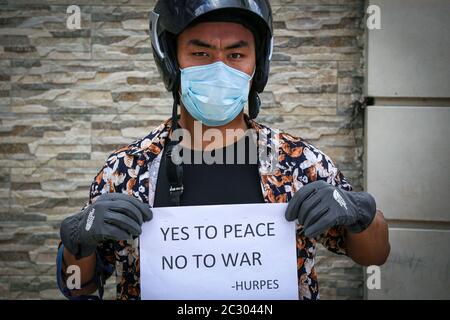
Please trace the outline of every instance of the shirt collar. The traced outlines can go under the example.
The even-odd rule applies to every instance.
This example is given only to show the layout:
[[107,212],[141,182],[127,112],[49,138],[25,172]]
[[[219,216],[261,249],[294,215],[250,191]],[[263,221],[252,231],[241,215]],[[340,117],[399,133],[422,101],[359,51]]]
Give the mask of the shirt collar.
[[[170,118],[156,128],[148,135],[145,138],[132,143],[126,152],[128,155],[133,156],[146,161],[146,162],[151,161],[159,155],[163,148],[167,137],[171,131],[172,127],[172,122]],[[260,124],[253,120],[249,119],[248,115],[244,114],[245,119],[250,128],[253,129],[258,136],[257,138],[259,147],[264,150],[271,151],[272,143],[275,137],[276,132],[265,126]]]

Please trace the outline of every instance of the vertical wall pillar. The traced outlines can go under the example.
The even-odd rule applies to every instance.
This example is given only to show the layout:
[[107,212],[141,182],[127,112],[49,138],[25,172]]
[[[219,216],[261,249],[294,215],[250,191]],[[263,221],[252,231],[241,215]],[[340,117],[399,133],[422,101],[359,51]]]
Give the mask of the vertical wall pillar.
[[389,234],[391,246],[391,254],[386,264],[381,267],[381,290],[365,290],[367,299],[450,299],[450,36],[450,2],[446,0],[379,0],[368,1],[367,5],[378,5],[381,10],[381,30],[367,30],[366,83],[366,95],[374,98],[375,105],[367,107],[365,114],[365,188],[376,197],[378,206],[385,214],[390,226]]

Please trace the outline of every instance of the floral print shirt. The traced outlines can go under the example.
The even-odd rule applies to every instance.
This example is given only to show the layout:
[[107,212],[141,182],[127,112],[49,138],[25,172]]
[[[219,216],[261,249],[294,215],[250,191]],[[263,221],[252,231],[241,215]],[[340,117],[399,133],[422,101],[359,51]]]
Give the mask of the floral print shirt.
[[[261,150],[267,150],[266,154],[260,154],[258,164],[261,188],[266,203],[286,203],[304,185],[317,180],[321,180],[348,191],[353,189],[328,156],[300,138],[269,128],[254,121],[247,119],[249,125],[257,135],[257,143]],[[153,207],[159,165],[166,137],[171,133],[171,121],[168,120],[156,128],[147,136],[113,152],[108,158],[104,166],[99,172],[91,186],[89,204],[93,203],[100,194],[112,192],[126,193]],[[115,268],[117,280],[117,299],[140,299],[139,239],[132,241],[106,241],[99,244],[97,250],[97,256],[101,258],[102,265],[108,266],[103,273],[102,278],[110,277]],[[315,264],[316,242],[319,242],[332,252],[339,254],[346,254],[345,243],[345,229],[341,226],[334,227],[315,239],[308,238],[301,234],[301,226],[297,226],[297,259],[299,299],[319,299],[319,291]]]

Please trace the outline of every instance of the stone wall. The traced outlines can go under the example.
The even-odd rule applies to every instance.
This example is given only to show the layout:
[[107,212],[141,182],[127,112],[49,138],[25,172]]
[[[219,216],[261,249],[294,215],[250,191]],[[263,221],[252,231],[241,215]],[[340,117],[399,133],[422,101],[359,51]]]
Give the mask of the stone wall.
[[[35,298],[62,298],[55,285],[55,260],[59,222],[67,215],[77,212],[87,200],[90,183],[109,153],[115,148],[145,135],[156,125],[169,116],[171,105],[170,96],[164,89],[153,61],[147,29],[147,14],[155,2],[147,0],[0,0],[0,266],[0,298],[22,299]],[[362,187],[362,120],[351,103],[360,98],[363,83],[364,5],[362,0],[273,0],[275,44],[270,80],[263,97],[263,109],[258,121],[304,137],[330,155],[357,190]],[[344,257],[337,257],[320,248],[317,260],[322,299],[362,298],[363,270]],[[81,30],[66,29],[67,6],[79,4],[82,14]],[[111,279],[107,297],[113,297],[114,283]]]

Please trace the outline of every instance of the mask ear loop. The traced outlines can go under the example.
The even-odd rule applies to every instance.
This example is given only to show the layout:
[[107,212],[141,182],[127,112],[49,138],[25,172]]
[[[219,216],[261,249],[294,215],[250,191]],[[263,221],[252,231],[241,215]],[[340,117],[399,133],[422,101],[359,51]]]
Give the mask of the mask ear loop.
[[252,80],[256,72],[256,65],[254,69],[254,70],[251,76],[250,80]]

